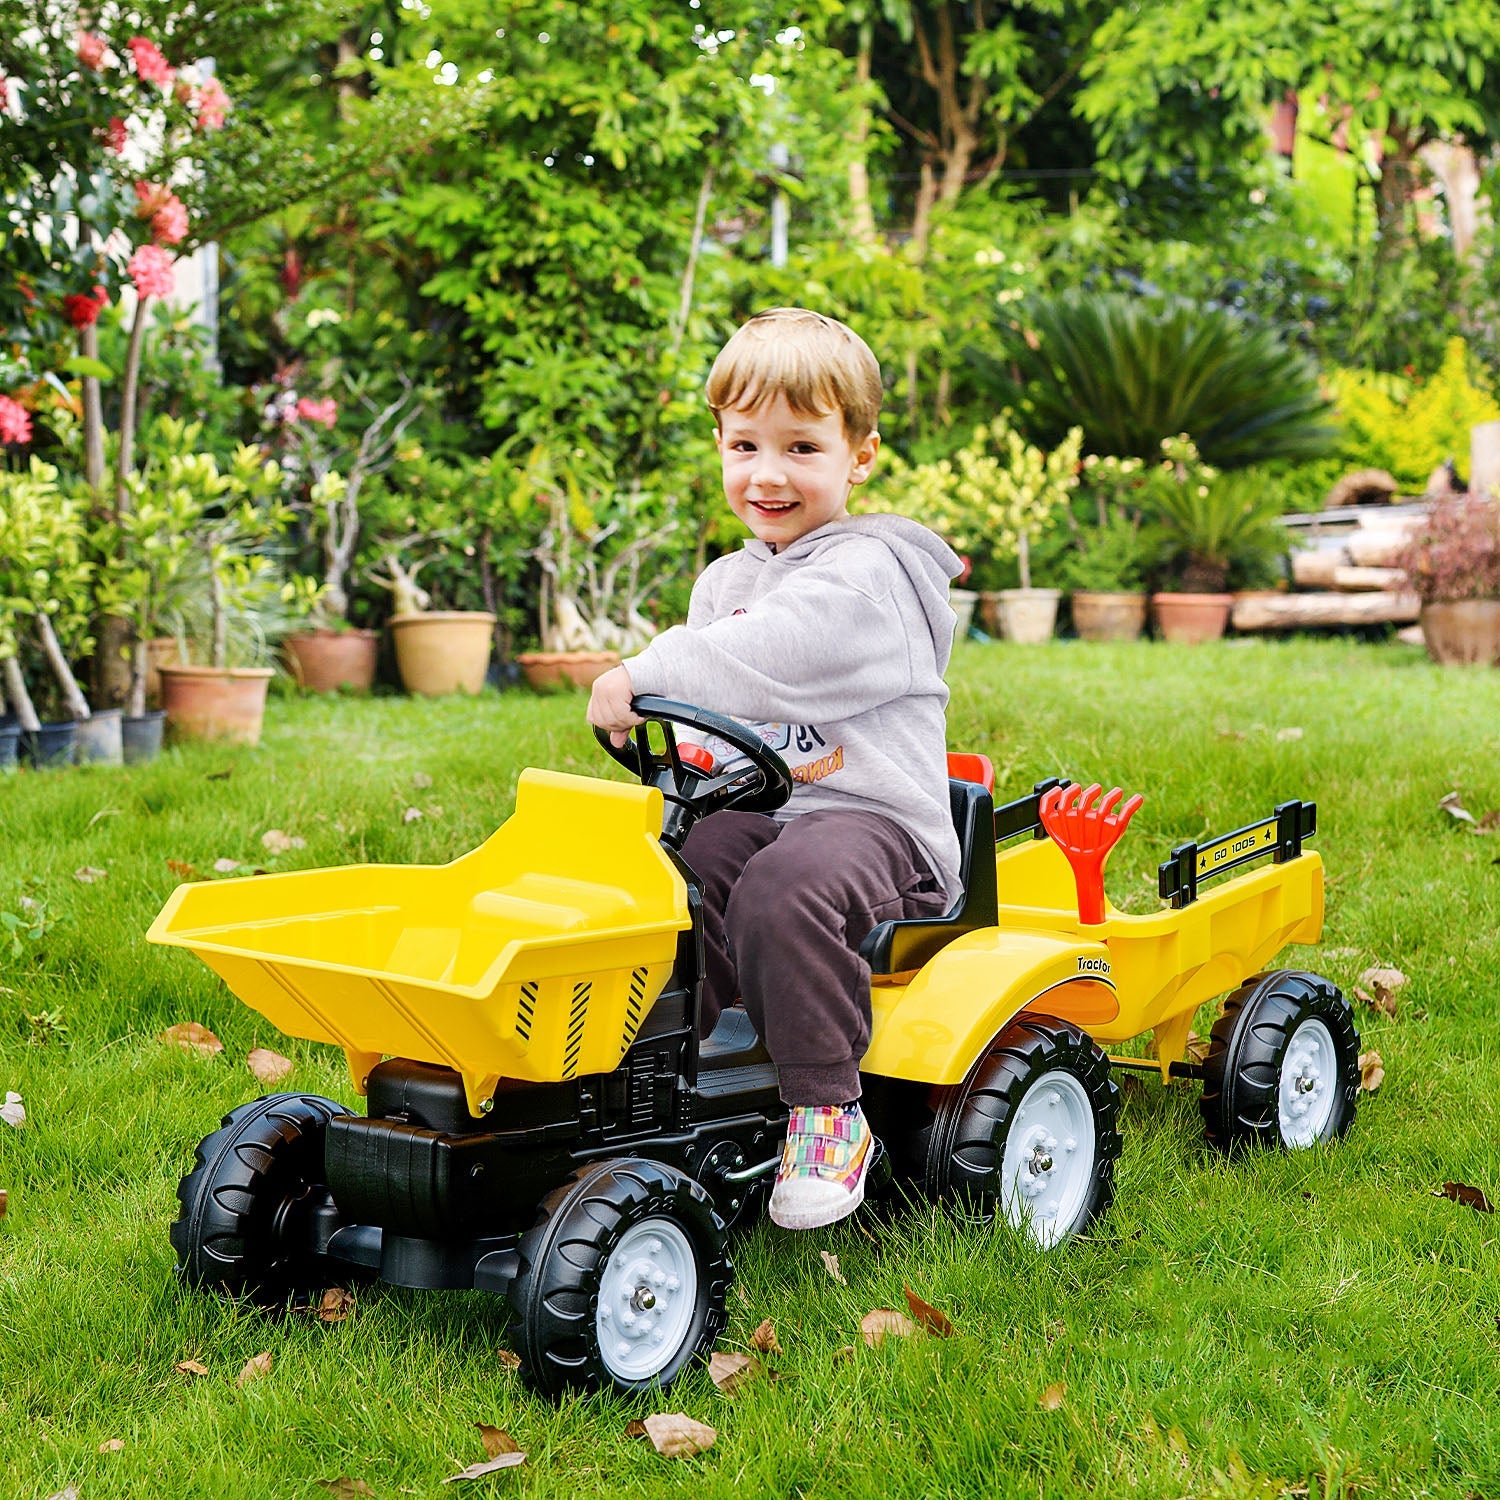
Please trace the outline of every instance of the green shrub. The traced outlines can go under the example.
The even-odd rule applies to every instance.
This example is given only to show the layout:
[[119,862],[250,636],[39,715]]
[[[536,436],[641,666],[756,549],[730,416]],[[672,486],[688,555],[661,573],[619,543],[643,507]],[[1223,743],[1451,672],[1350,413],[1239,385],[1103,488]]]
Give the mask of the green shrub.
[[1268,328],[1253,326],[1228,309],[1179,300],[1147,299],[1120,293],[1069,292],[1025,301],[996,319],[997,349],[970,352],[996,406],[1013,405],[1033,442],[1050,447],[1074,424],[1083,426],[1087,450],[1104,455],[1156,457],[1163,439],[1186,433],[1209,463],[1230,469],[1277,458],[1313,457],[1329,449],[1335,436],[1312,362]]

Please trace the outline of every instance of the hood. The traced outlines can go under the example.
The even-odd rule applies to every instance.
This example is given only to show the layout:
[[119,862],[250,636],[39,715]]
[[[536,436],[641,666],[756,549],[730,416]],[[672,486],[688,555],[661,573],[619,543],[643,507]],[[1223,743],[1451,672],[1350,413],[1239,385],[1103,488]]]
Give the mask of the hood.
[[945,671],[951,651],[955,618],[948,596],[949,582],[962,571],[962,561],[943,539],[916,521],[896,515],[863,513],[840,519],[803,536],[778,553],[756,538],[745,540],[745,550],[768,561],[774,557],[803,560],[820,555],[854,538],[874,538],[886,544],[912,583],[926,615],[934,642],[938,643],[938,671]]

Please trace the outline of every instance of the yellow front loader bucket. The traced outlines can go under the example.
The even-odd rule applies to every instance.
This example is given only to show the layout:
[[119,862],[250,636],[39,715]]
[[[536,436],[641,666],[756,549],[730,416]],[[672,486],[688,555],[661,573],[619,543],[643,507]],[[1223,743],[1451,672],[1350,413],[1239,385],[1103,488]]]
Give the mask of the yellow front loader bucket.
[[382,1055],[449,1066],[462,1075],[471,1114],[485,1113],[499,1079],[550,1082],[615,1069],[671,972],[679,933],[690,925],[685,882],[659,843],[664,805],[659,790],[529,768],[520,775],[515,813],[483,846],[445,866],[355,866],[180,886],[147,934],[151,941],[189,949],[218,974],[235,995],[287,1034],[341,1046],[358,1092]]

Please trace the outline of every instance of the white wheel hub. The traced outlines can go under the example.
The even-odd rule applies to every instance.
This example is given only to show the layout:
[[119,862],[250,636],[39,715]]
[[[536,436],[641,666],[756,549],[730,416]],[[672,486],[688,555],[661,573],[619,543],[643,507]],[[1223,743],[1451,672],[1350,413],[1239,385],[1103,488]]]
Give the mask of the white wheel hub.
[[1027,1229],[1040,1248],[1051,1248],[1071,1231],[1086,1203],[1092,1181],[1096,1151],[1096,1123],[1091,1102],[1081,1081],[1072,1073],[1058,1069],[1037,1078],[1018,1103],[1007,1133],[1001,1167],[1001,1202],[1008,1222]]
[[1337,1053],[1331,1032],[1324,1021],[1316,1017],[1308,1017],[1293,1031],[1282,1060],[1278,1096],[1278,1121],[1283,1144],[1290,1148],[1306,1148],[1321,1139],[1333,1113],[1337,1095]]
[[628,1382],[647,1380],[660,1373],[676,1357],[690,1329],[696,1307],[699,1282],[697,1260],[687,1234],[671,1219],[654,1217],[628,1228],[606,1261],[601,1279],[596,1317],[596,1332],[602,1361],[613,1379]]

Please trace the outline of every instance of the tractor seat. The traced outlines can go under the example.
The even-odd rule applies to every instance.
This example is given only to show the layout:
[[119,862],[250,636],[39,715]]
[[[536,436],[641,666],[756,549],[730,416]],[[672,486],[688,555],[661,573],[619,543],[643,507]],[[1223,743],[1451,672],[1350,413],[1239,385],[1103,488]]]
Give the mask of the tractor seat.
[[870,931],[860,945],[860,954],[869,964],[873,974],[897,974],[919,969],[945,946],[963,933],[998,925],[998,899],[995,860],[995,825],[991,792],[992,774],[985,756],[949,756],[949,785],[950,807],[960,848],[963,895],[948,913],[940,917],[885,920]]

